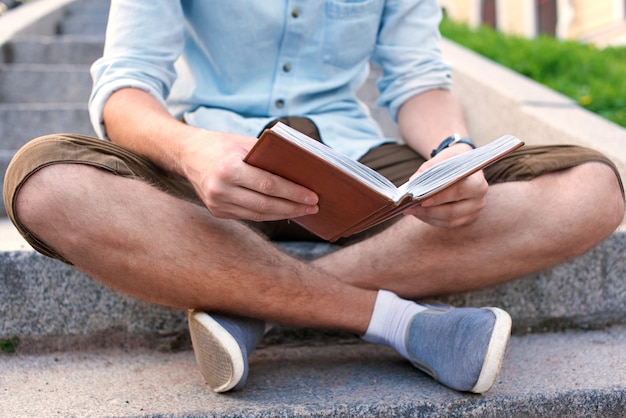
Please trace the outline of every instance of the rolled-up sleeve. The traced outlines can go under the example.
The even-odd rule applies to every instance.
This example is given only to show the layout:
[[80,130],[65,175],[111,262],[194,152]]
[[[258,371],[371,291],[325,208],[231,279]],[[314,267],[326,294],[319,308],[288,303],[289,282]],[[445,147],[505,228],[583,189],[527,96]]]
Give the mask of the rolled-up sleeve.
[[152,95],[164,105],[177,75],[173,65],[182,52],[184,41],[183,36],[184,24],[180,2],[175,0],[144,1],[140,0],[111,1],[105,46],[103,56],[94,63],[91,68],[93,86],[89,101],[89,110],[91,122],[97,135],[102,138],[107,139],[102,114],[106,102],[112,93],[122,88],[131,87],[143,90]]
[[387,108],[391,118],[396,122],[399,109],[405,101],[414,96],[433,89],[451,89],[451,67],[443,59],[440,44],[441,36],[438,28],[442,14],[437,0],[391,0],[386,2],[383,20],[379,33],[373,59],[382,69],[382,76],[377,85],[381,94],[378,101],[379,106]]

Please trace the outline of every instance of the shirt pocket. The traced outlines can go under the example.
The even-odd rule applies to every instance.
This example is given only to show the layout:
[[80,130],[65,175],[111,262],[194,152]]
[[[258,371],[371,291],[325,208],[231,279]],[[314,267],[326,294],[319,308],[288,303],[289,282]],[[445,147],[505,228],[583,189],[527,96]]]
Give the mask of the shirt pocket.
[[322,50],[324,63],[341,68],[350,68],[368,58],[372,52],[376,42],[383,5],[383,0],[327,0],[324,5],[325,9],[324,42]]

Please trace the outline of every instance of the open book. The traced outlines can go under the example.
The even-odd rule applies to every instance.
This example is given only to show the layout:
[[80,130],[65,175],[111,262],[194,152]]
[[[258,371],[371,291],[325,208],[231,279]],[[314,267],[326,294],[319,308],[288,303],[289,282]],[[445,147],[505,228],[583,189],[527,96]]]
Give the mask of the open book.
[[365,230],[398,214],[501,158],[515,149],[523,145],[522,141],[512,136],[504,136],[488,144],[443,161],[428,169],[399,187],[372,169],[352,159],[280,122],[263,132],[243,161],[313,190],[319,197],[319,213],[296,218],[292,220],[322,238],[331,242]]

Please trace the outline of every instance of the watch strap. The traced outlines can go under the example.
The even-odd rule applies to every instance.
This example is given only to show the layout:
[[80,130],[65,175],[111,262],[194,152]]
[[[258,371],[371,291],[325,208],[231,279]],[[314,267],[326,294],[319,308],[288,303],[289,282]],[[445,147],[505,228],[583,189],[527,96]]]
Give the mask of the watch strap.
[[463,143],[469,145],[475,150],[476,146],[469,137],[463,137],[456,133],[443,140],[437,148],[432,151],[430,157],[434,157],[442,151],[447,148],[451,146],[459,143]]

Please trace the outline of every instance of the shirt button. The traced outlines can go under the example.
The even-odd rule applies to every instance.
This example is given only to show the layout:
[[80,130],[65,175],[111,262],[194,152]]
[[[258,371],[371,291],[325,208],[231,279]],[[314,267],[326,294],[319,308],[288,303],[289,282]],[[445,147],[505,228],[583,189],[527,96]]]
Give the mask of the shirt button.
[[287,63],[285,64],[284,64],[282,68],[284,72],[290,72],[292,68],[291,64]]
[[281,108],[284,107],[285,104],[284,100],[280,99],[276,101],[275,104],[277,108]]
[[298,18],[300,15],[300,10],[296,8],[292,10],[291,14],[293,18]]

